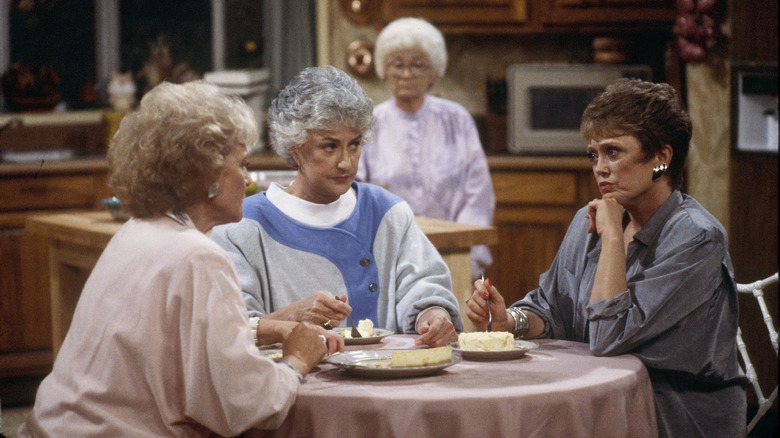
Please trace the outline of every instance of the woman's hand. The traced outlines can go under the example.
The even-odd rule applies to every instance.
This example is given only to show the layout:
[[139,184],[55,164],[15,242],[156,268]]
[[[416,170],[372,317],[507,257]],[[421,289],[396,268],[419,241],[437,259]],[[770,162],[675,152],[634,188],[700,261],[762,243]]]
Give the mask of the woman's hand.
[[466,315],[473,323],[478,331],[483,331],[487,328],[488,321],[487,298],[490,297],[490,306],[492,314],[492,327],[493,331],[507,331],[511,333],[514,329],[514,320],[510,320],[509,316],[506,311],[505,301],[499,292],[491,283],[489,279],[483,281],[479,278],[474,284],[475,289],[471,297],[467,301]]
[[424,312],[417,322],[417,330],[420,335],[415,342],[416,345],[428,345],[432,347],[439,347],[447,345],[450,342],[457,341],[458,337],[448,312],[440,308],[434,308]]
[[[290,336],[292,332],[300,323],[289,321],[285,321],[275,320],[265,317],[258,320],[257,333],[258,345],[267,345],[282,342]],[[327,345],[328,354],[344,351],[344,338],[340,335],[331,330],[325,330],[322,326],[309,323],[302,323],[314,330],[320,335],[324,337]]]
[[325,337],[328,351],[328,354],[333,354],[339,352],[343,352],[345,344],[343,336],[331,330],[324,329],[321,325],[317,325],[309,323],[304,323],[309,327],[313,328],[321,335]]
[[622,236],[623,208],[615,199],[608,198],[596,199],[588,203],[588,212],[587,216],[589,220],[589,233],[596,231],[598,235],[604,237],[604,233],[617,233],[617,235]]
[[324,356],[328,350],[317,328],[304,323],[300,323],[295,326],[290,334],[283,342],[282,360],[286,360],[296,368],[302,375],[306,375]]
[[303,322],[308,322],[320,326],[330,321],[332,326],[336,326],[352,312],[351,306],[346,304],[347,296],[343,295],[336,297],[332,293],[325,291],[320,291],[311,296],[295,302],[266,316],[273,319]]

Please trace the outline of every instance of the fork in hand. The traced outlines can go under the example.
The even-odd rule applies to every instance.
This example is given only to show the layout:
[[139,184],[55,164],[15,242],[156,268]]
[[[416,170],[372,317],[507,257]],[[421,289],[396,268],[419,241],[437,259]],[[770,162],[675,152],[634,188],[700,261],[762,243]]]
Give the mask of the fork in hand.
[[348,318],[352,327],[351,330],[351,336],[354,338],[361,338],[362,336],[358,329],[356,327],[353,320],[352,320],[351,316],[347,315]]
[[[491,332],[492,330],[492,313],[490,305],[490,299],[488,294],[488,298],[486,300],[489,318],[488,316],[488,322],[486,330],[486,332]],[[483,272],[482,274],[482,279],[484,285],[485,282],[485,277]]]

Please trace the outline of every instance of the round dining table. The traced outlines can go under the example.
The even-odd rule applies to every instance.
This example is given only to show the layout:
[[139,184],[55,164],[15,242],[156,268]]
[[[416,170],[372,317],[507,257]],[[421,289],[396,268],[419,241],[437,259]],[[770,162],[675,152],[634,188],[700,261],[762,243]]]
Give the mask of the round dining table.
[[[647,371],[639,359],[631,355],[596,357],[590,352],[588,344],[559,340],[533,340],[540,346],[515,359],[495,361],[462,361],[427,376],[391,378],[374,378],[357,376],[324,361],[305,377],[294,405],[282,425],[276,430],[251,431],[248,436],[273,437],[444,437],[448,438],[467,437],[654,437],[658,435],[652,388]],[[346,350],[400,349],[423,348],[413,345],[417,335],[391,335],[374,344],[348,346]]]

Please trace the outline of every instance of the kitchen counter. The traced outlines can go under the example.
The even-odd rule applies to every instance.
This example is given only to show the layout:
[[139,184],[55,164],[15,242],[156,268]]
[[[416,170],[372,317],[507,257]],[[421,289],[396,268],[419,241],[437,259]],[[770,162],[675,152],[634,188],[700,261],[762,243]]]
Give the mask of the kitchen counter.
[[[108,163],[104,155],[90,155],[61,161],[52,161],[21,163],[0,162],[0,177],[7,176],[22,176],[52,174],[68,174],[86,172],[108,172]],[[249,156],[249,169],[275,170],[286,170],[290,168],[271,149],[265,149]]]
[[104,156],[96,155],[86,157],[60,161],[33,162],[25,163],[16,163],[0,162],[0,177],[12,176],[49,175],[81,173],[107,172],[108,168],[108,164]]
[[491,171],[513,171],[536,170],[554,171],[557,170],[590,170],[592,167],[584,153],[580,156],[538,156],[518,155],[506,153],[489,153],[487,156],[488,165]]
[[[493,171],[536,170],[582,170],[591,168],[590,162],[584,157],[574,156],[524,156],[505,153],[501,154],[487,154],[488,167]],[[105,156],[97,155],[90,155],[69,160],[61,161],[22,163],[6,163],[0,162],[0,176],[19,176],[49,174],[59,174],[87,172],[107,172],[108,166]],[[254,170],[291,170],[286,164],[272,149],[268,148],[249,156],[249,169]]]
[[[66,334],[80,294],[86,280],[108,242],[123,223],[113,220],[106,211],[90,212],[80,212],[36,215],[27,219],[26,228],[29,233],[47,239],[49,249],[50,291],[52,317],[52,345],[55,356]],[[452,272],[454,291],[463,312],[464,302],[472,293],[470,254],[470,246],[497,243],[496,228],[466,225],[437,219],[418,218],[419,225],[439,251]],[[469,322],[466,329],[473,329]]]

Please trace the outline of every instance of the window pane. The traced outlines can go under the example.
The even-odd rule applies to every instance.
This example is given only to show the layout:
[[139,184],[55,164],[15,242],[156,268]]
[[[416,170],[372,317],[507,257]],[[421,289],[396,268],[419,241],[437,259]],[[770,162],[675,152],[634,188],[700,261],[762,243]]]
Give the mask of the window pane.
[[167,79],[173,82],[181,82],[178,77],[189,68],[200,77],[205,72],[211,70],[211,37],[210,0],[190,0],[186,1],[168,0],[121,0],[120,12],[122,57],[121,62],[122,71],[135,71],[142,89],[149,82],[153,85],[162,80]]
[[225,11],[225,27],[227,31],[225,36],[226,46],[226,68],[231,69],[259,68],[263,66],[262,14],[263,2],[256,0],[227,0]]
[[[43,65],[53,68],[62,83],[57,88],[69,107],[79,107],[79,94],[82,88],[95,81],[95,48],[94,5],[93,1],[75,0],[12,0],[9,13],[10,29],[11,64],[18,63],[25,65]],[[28,93],[35,94],[46,93],[41,90],[28,89]],[[41,71],[35,67],[34,72]]]

